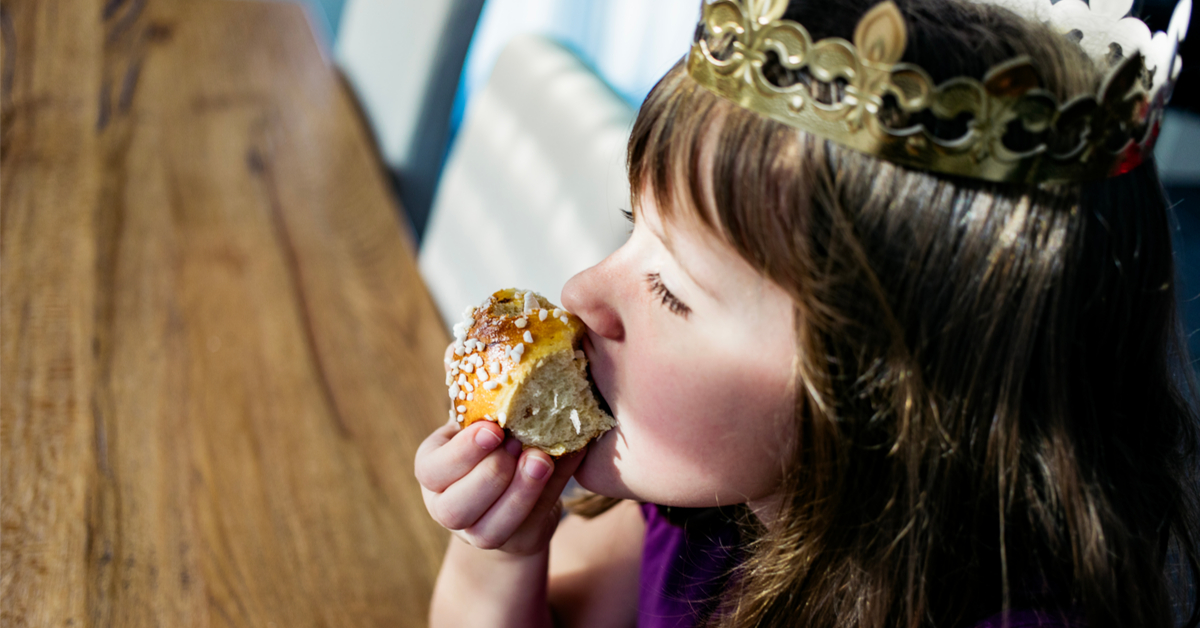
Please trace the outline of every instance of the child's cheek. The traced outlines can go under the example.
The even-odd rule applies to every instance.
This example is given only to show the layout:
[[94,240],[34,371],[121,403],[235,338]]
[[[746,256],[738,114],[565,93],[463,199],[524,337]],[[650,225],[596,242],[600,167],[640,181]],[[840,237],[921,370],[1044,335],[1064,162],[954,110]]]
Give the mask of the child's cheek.
[[618,444],[618,465],[631,483],[653,482],[677,496],[672,502],[712,499],[715,494],[728,499],[758,494],[772,487],[780,449],[779,416],[782,400],[777,386],[765,386],[761,365],[709,360],[697,356],[678,361],[677,356],[645,353],[640,361],[627,371],[621,411],[623,442]]

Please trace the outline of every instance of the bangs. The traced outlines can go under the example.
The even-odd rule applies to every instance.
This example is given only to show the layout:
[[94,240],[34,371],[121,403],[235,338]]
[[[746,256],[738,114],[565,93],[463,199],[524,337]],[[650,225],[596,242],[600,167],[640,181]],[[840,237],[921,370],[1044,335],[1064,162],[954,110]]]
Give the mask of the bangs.
[[808,167],[824,161],[824,142],[813,141],[807,134],[754,113],[708,91],[690,77],[682,60],[658,82],[642,105],[629,139],[627,164],[633,206],[637,207],[646,193],[651,195],[665,223],[673,218],[695,219],[731,246],[755,268],[786,288],[795,282],[788,269],[797,261],[792,234],[804,233],[813,172],[826,169]]
[[[676,202],[685,207],[694,208],[698,218],[707,226],[714,227],[714,213],[709,195],[705,193],[700,171],[704,158],[705,142],[725,116],[730,115],[731,105],[701,87],[687,75],[684,61],[680,61],[656,84],[642,105],[630,137],[628,151],[628,172],[633,203],[637,206],[645,193],[651,194],[663,218],[673,217]],[[707,179],[711,180],[711,164]]]

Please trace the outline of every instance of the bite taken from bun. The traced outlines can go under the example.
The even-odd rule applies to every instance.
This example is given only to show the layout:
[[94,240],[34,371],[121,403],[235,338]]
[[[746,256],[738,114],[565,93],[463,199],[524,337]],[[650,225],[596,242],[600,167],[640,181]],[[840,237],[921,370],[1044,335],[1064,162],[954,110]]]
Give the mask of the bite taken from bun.
[[527,447],[536,447],[555,457],[578,450],[617,423],[598,403],[581,344],[587,329],[580,319],[530,291],[507,289],[492,294],[481,306],[466,309],[463,320],[454,326],[455,339],[446,380],[451,401],[451,417],[465,427],[481,419],[496,422]]

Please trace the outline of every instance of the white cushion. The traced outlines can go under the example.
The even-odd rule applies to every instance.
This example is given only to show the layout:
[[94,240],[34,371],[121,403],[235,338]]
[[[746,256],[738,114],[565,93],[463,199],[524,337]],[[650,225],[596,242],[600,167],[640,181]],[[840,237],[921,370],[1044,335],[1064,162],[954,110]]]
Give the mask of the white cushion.
[[563,284],[574,274],[600,261],[626,240],[629,226],[618,210],[629,208],[629,192],[625,169],[625,146],[635,111],[569,51],[548,38],[525,34],[508,43],[483,91],[473,98],[441,179],[419,258],[420,269],[445,320],[457,321],[466,305],[476,305],[495,290],[507,287],[531,288],[558,302]]

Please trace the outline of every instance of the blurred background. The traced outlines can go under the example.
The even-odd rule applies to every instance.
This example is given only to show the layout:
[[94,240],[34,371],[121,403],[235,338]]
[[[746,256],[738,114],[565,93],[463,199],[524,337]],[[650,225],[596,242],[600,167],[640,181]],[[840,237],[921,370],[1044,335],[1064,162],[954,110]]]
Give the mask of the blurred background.
[[[617,210],[628,206],[623,164],[625,139],[637,108],[656,80],[687,52],[699,13],[698,0],[299,0],[306,4],[317,34],[356,94],[419,244],[421,270],[445,319],[452,322],[465,305],[477,302],[500,285],[526,285],[556,299],[566,278],[603,258],[625,240],[627,227]],[[1181,52],[1185,62],[1155,153],[1178,222],[1175,237],[1183,316],[1192,356],[1200,356],[1200,140],[1200,58],[1194,33]],[[1175,0],[1142,0],[1133,8],[1154,31],[1166,29]]]

